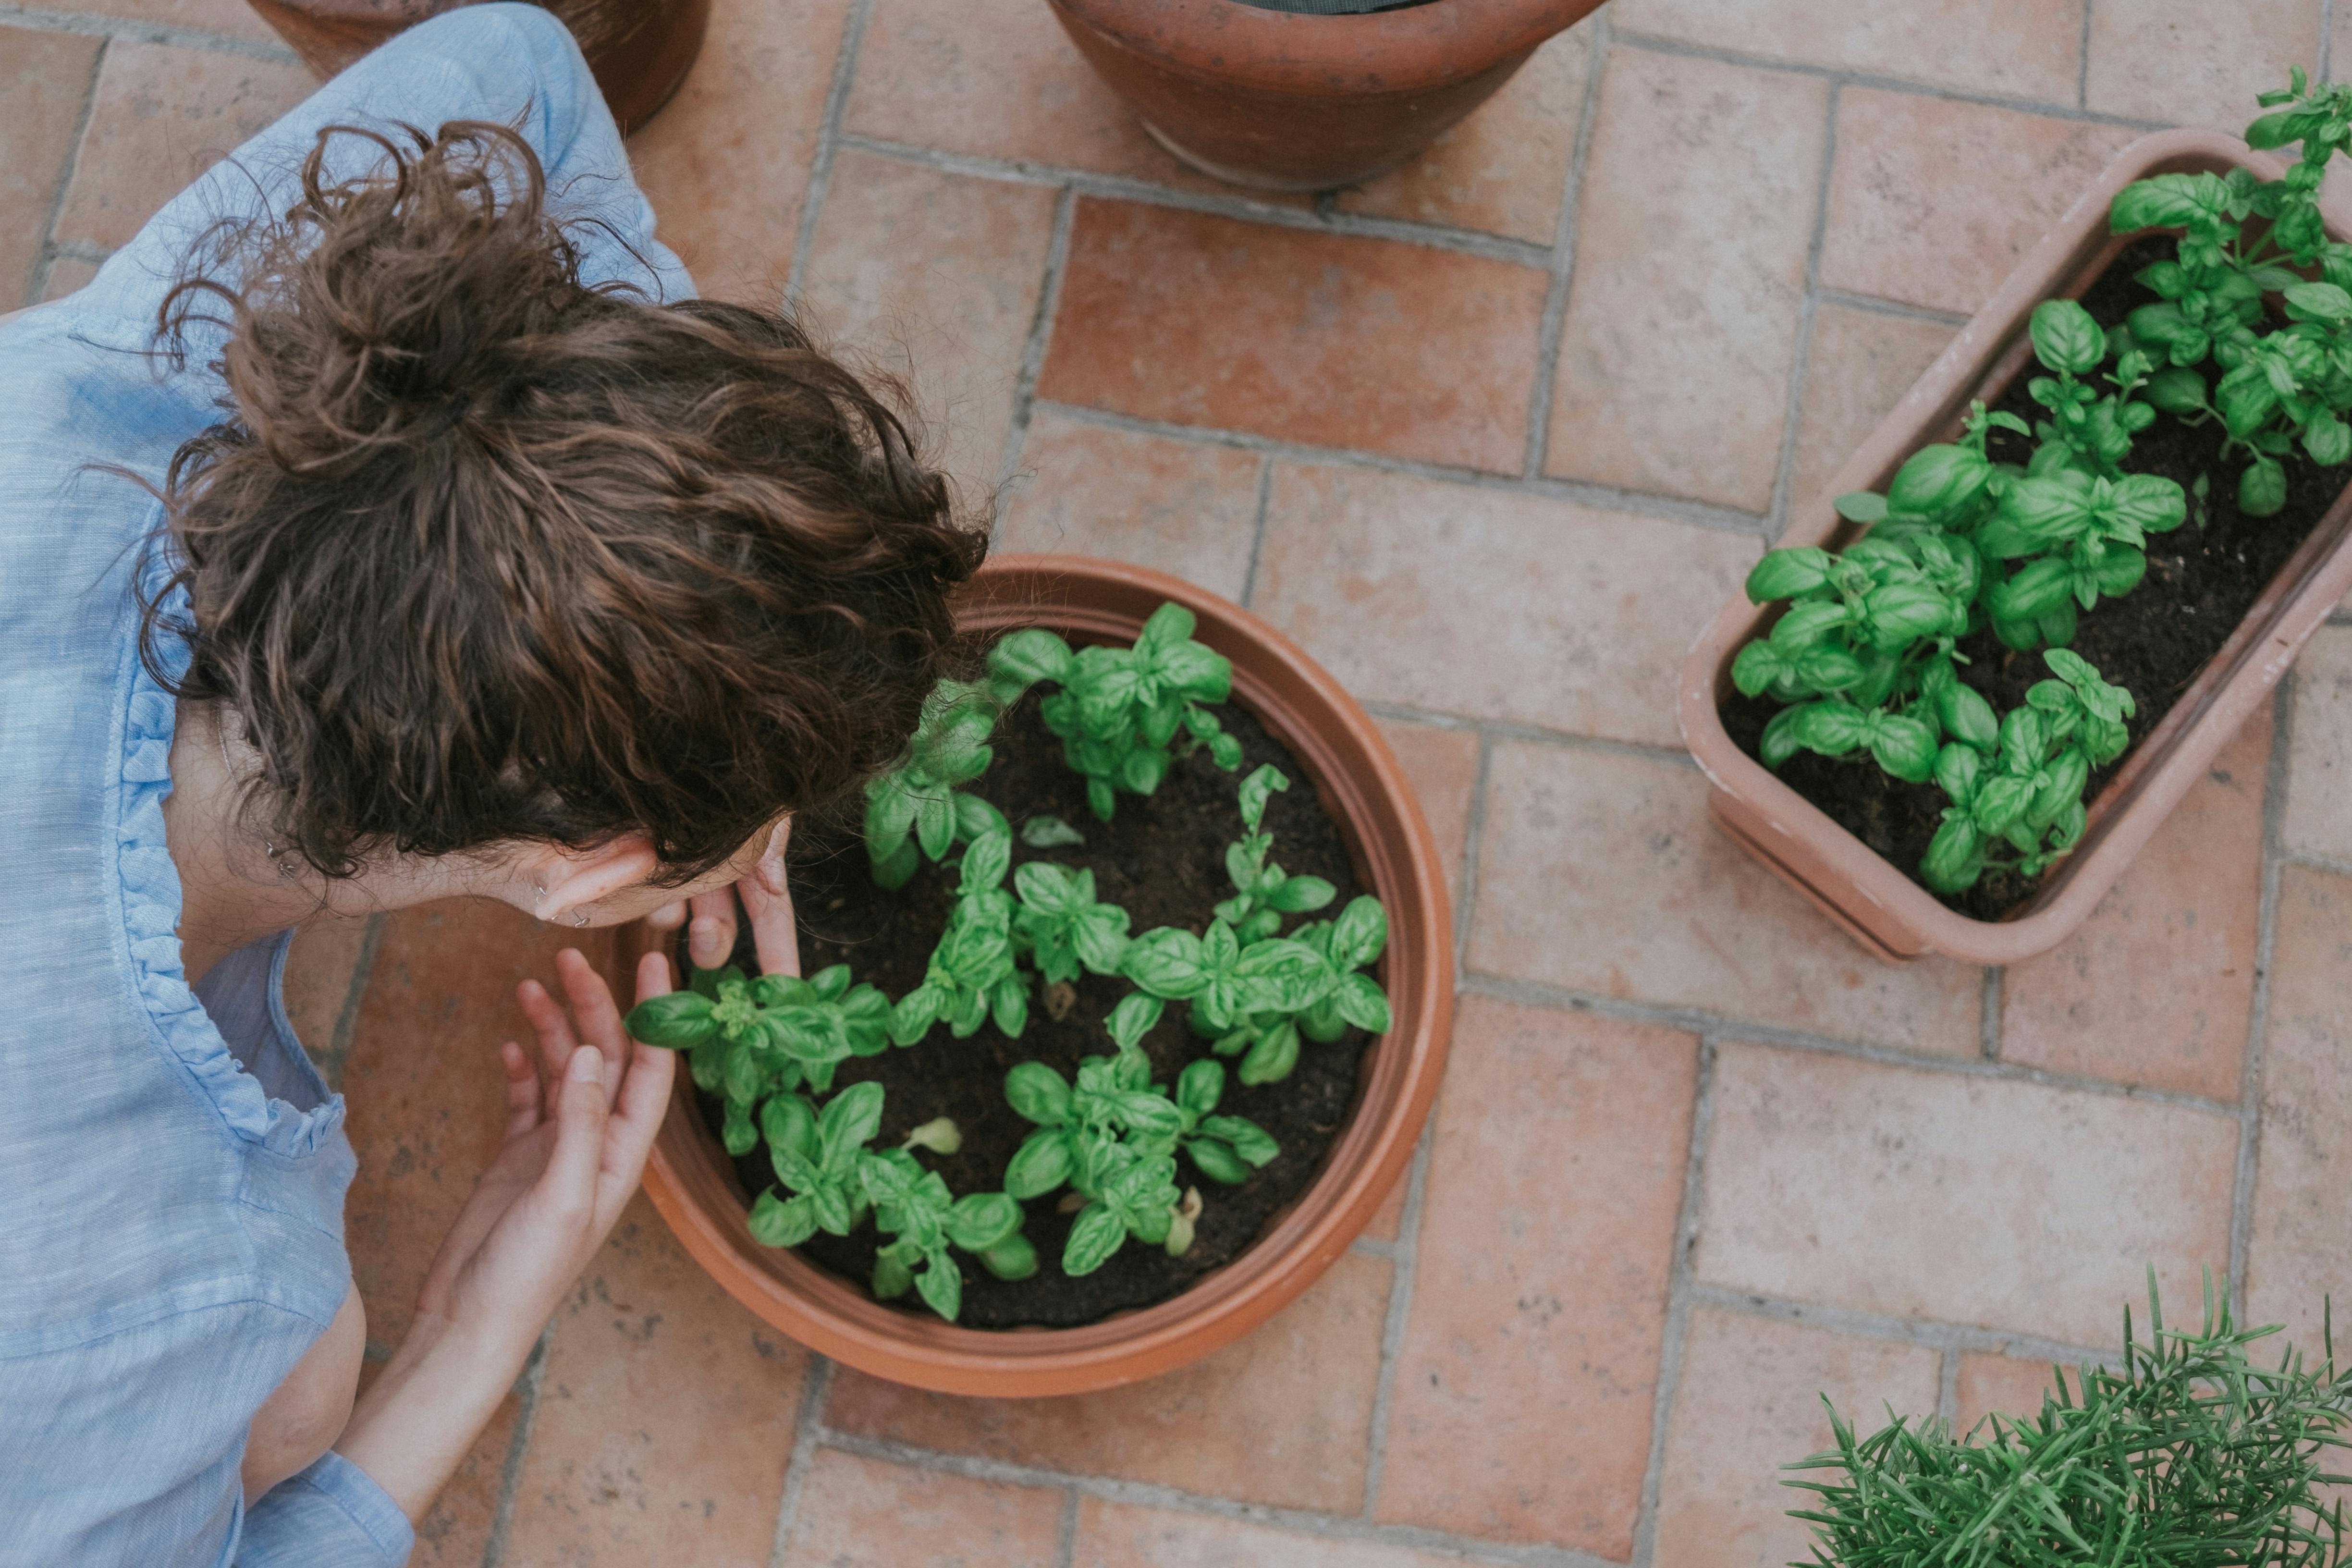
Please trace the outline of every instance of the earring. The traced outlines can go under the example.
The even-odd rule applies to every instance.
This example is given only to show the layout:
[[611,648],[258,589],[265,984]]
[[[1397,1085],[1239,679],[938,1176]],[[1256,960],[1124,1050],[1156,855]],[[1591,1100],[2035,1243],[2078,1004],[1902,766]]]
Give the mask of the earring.
[[534,883],[534,892],[537,897],[543,900],[547,894],[547,889],[542,883]]
[[584,927],[589,923],[589,917],[585,909],[574,910],[574,926]]

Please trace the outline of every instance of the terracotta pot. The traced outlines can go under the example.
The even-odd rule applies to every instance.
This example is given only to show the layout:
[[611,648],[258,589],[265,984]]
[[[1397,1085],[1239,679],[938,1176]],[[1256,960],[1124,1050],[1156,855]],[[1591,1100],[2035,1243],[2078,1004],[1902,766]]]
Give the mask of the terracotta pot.
[[[615,120],[625,132],[638,128],[664,105],[680,85],[703,45],[710,0],[540,0],[567,25],[580,46]],[[467,0],[248,0],[252,7],[321,79],[332,76],[403,29],[463,4]]]
[[[2076,849],[2047,873],[2037,895],[2000,921],[1976,921],[1952,910],[1734,745],[1718,718],[1735,654],[1774,616],[1737,595],[1691,650],[1683,670],[1678,710],[1685,738],[1714,786],[1710,801],[1716,822],[1881,958],[1897,962],[1933,951],[1976,964],[2013,963],[2056,946],[2080,924],[2224,744],[2240,730],[2312,634],[2352,589],[2352,486],[2347,489],[2221,648],[2088,808],[2088,828]],[[2109,234],[2106,216],[2112,197],[2130,182],[2156,174],[2248,168],[2265,180],[2280,177],[2285,165],[2231,137],[2206,132],[2164,132],[2131,143],[2077,201],[1786,531],[1780,544],[1841,547],[1862,531],[1836,515],[1833,497],[1863,489],[1884,490],[1905,458],[1924,445],[1955,439],[1970,400],[1992,402],[2032,356],[2026,326],[2033,306],[2050,297],[2079,297],[2132,238]]]
[[1217,179],[1265,189],[1316,190],[1362,181],[1410,158],[1490,97],[1540,44],[1597,8],[1600,0],[1445,0],[1367,16],[1315,16],[1273,11],[1228,0],[1049,0],[1067,33],[1098,74],[1137,110],[1147,131],[1176,157]]
[[[1068,1394],[1129,1384],[1186,1364],[1243,1335],[1300,1294],[1353,1240],[1407,1165],[1442,1076],[1454,1005],[1452,920],[1444,874],[1415,796],[1375,726],[1335,680],[1287,640],[1242,608],[1181,580],[1141,568],[1075,557],[1011,555],[992,559],[963,598],[961,622],[985,631],[1043,624],[1081,641],[1131,641],[1152,609],[1171,599],[1198,616],[1197,637],[1234,661],[1234,699],[1290,749],[1348,843],[1360,882],[1387,906],[1392,931],[1380,974],[1391,1000],[1396,1026],[1368,1050],[1353,1112],[1309,1187],[1243,1256],[1165,1302],[1077,1329],[979,1331],[874,1300],[865,1289],[788,1252],[758,1246],[745,1226],[749,1197],[700,1113],[684,1073],[647,1168],[645,1185],[660,1213],[688,1250],[730,1293],[786,1336],[871,1374],[914,1386],[968,1395],[1027,1396]],[[621,932],[615,973],[625,977],[652,938],[641,924]]]

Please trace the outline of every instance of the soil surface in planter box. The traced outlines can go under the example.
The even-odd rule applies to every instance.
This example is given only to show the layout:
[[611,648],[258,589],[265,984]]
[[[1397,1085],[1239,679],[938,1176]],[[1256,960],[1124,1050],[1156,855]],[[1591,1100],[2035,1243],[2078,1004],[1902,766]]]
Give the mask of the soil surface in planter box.
[[[2242,457],[2221,458],[2224,433],[2218,418],[2195,426],[2163,414],[2135,439],[2124,468],[2175,479],[2189,492],[2189,521],[2169,532],[2148,536],[2147,576],[2131,593],[2082,615],[2072,649],[2135,697],[2131,750],[2092,776],[2084,799],[2091,802],[2237,629],[2252,605],[2333,506],[2352,470],[2316,465],[2297,447],[2286,459],[2287,496],[2284,510],[2271,517],[2247,517],[2235,505]],[[1881,771],[1865,754],[1842,761],[1801,752],[1780,769],[1781,780],[1914,879],[1948,803],[1937,785],[1903,783]],[[2023,654],[2003,646],[1988,626],[1959,642],[1960,675],[2003,715],[2024,704],[2027,689],[2051,674],[2040,650]],[[2175,254],[2176,239],[2158,235],[2128,246],[2081,300],[2101,327],[2113,327],[2157,295],[2133,279],[2136,271]],[[1996,920],[2034,897],[2041,882],[2009,870],[1993,870],[1958,896],[1937,895],[1946,905],[1977,920]],[[1762,730],[1782,703],[1735,694],[1719,709],[1728,734],[1749,756],[1759,756]],[[2028,395],[2026,383],[2044,371],[2032,360],[1994,405],[2032,424],[2047,413]],[[2024,464],[2035,443],[2013,432],[1996,429],[1987,449],[1996,460]],[[2193,487],[2200,475],[2210,475],[2209,497],[2200,503]],[[2210,361],[2201,370],[2210,386],[2218,371]]]
[[[1293,786],[1271,798],[1263,824],[1275,837],[1272,862],[1331,881],[1339,894],[1323,911],[1286,918],[1285,929],[1333,915],[1359,890],[1343,839],[1294,756],[1235,703],[1215,712],[1244,747],[1244,762],[1231,773],[1216,768],[1205,750],[1178,758],[1154,796],[1119,795],[1115,821],[1102,824],[1087,809],[1083,778],[1066,765],[1060,742],[1044,728],[1034,692],[999,726],[992,768],[970,788],[1004,812],[1015,828],[1015,863],[1042,858],[1094,871],[1097,898],[1129,912],[1131,935],[1167,924],[1203,932],[1215,904],[1233,894],[1223,863],[1226,846],[1242,836],[1237,784],[1263,763],[1281,768]],[[1303,1042],[1297,1069],[1278,1084],[1242,1086],[1230,1058],[1220,1113],[1247,1117],[1276,1139],[1282,1152],[1238,1187],[1210,1181],[1178,1152],[1178,1186],[1199,1188],[1204,1204],[1192,1248],[1181,1259],[1131,1237],[1101,1268],[1081,1279],[1064,1276],[1059,1262],[1074,1216],[1058,1209],[1066,1189],[1023,1205],[1041,1268],[1026,1281],[1001,1281],[963,1253],[963,1327],[1075,1327],[1166,1300],[1249,1248],[1274,1217],[1307,1189],[1351,1110],[1368,1034],[1353,1028],[1331,1045]],[[1010,1040],[991,1023],[959,1041],[941,1022],[918,1045],[842,1063],[835,1087],[872,1079],[885,1086],[886,1110],[876,1149],[898,1144],[911,1129],[943,1114],[956,1121],[963,1138],[956,1156],[916,1152],[957,1195],[1000,1189],[1007,1162],[1034,1129],[1005,1102],[1004,1076],[1017,1062],[1041,1060],[1073,1080],[1081,1059],[1116,1050],[1101,1023],[1132,986],[1126,979],[1081,973],[1066,1018],[1055,1020],[1037,989],[1022,1037]],[[899,890],[875,888],[856,823],[798,825],[792,839],[790,869],[803,974],[840,962],[896,1000],[919,984],[953,900],[954,873],[929,863]],[[1186,1026],[1184,1005],[1175,1003],[1144,1040],[1157,1082],[1171,1086],[1185,1064],[1213,1053]],[[846,1238],[819,1233],[799,1251],[865,1289],[880,1239],[870,1220]],[[1020,825],[1038,814],[1056,816],[1086,836],[1085,846],[1034,850],[1018,839]],[[734,1163],[748,1194],[776,1184],[763,1142]],[[731,960],[748,973],[758,971],[747,931]],[[719,1126],[721,1102],[698,1092],[707,1125]],[[898,1305],[924,1312],[912,1292]]]

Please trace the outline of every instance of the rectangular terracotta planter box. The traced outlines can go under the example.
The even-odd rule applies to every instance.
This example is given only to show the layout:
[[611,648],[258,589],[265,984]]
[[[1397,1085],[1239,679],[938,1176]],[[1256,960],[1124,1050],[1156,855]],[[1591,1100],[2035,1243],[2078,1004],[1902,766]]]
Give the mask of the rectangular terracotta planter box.
[[[2352,485],[2347,487],[2220,650],[2091,805],[2080,845],[2048,872],[2038,893],[2003,920],[1985,922],[1956,912],[1818,809],[1732,742],[1718,716],[1735,654],[1778,614],[1736,595],[1696,644],[1685,663],[1677,704],[1684,737],[1712,784],[1710,805],[1715,822],[1880,958],[1899,963],[1931,952],[1984,965],[2015,963],[2056,946],[2084,921],[2178,802],[2267,695],[2307,639],[2352,589]],[[2160,173],[2250,170],[2264,180],[2281,177],[2286,165],[2225,134],[2189,131],[2155,133],[2129,145],[2041,241],[1822,490],[1792,516],[1780,544],[1842,548],[1863,531],[1836,514],[1834,497],[1860,489],[1885,490],[1901,463],[1922,446],[1956,439],[1971,400],[1991,404],[2031,358],[2028,317],[2043,299],[2080,296],[2133,237],[2110,235],[2106,217],[2113,196],[2131,182]],[[2331,220],[2331,238],[2347,235]]]

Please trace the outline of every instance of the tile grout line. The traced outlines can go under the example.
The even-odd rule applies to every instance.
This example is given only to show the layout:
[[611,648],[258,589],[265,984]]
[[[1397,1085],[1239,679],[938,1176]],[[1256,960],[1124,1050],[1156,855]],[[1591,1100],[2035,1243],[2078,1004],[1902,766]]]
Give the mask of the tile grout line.
[[1511,721],[1423,709],[1412,705],[1373,700],[1361,702],[1367,712],[1377,718],[1477,734],[1492,740],[1570,747],[1690,769],[1698,765],[1682,747],[1617,740]]
[[247,39],[193,27],[10,4],[0,4],[0,25],[130,42],[154,44],[205,52],[226,54],[278,64],[302,64],[298,55],[282,42],[271,43]]
[[2352,862],[2315,852],[2282,847],[2278,856],[2283,864],[2340,877],[2352,877]]
[[1990,1063],[2001,1060],[2005,965],[1987,965],[1982,972],[1979,1029],[1979,1047],[1981,1057]]
[[[1056,198],[1036,306],[1016,373],[1011,415],[995,479],[995,500],[999,500],[1018,469],[1034,415],[1034,392],[1048,349],[1066,268],[1076,195],[1066,186]],[[996,517],[992,533],[1002,536],[1002,516]]]
[[1478,731],[1478,747],[1470,808],[1465,827],[1459,894],[1454,912],[1454,963],[1457,998],[1468,971],[1467,964],[1475,904],[1479,891],[1479,863],[1488,816],[1494,737],[1483,729]]
[[1689,1291],[1696,1303],[1737,1315],[1818,1327],[1852,1337],[1945,1351],[1999,1354],[2016,1359],[2073,1365],[2086,1361],[2110,1364],[2119,1353],[2108,1349],[2076,1345],[2029,1333],[1891,1314],[1775,1296],[1767,1293],[1692,1279]]
[[537,1342],[517,1383],[518,1410],[516,1424],[501,1468],[498,1496],[481,1561],[481,1568],[499,1568],[519,1491],[521,1474],[535,1426],[536,1408],[544,1384],[545,1369],[555,1331],[555,1321],[551,1317]]
[[1444,1095],[1433,1100],[1404,1178],[1406,1186],[1396,1242],[1391,1245],[1391,1280],[1383,1322],[1374,1399],[1369,1427],[1367,1460],[1362,1479],[1362,1500],[1358,1517],[1369,1525],[1376,1523],[1377,1502],[1384,1478],[1387,1440],[1392,1411],[1396,1372],[1407,1331],[1417,1268],[1417,1245],[1426,1192],[1426,1179]]
[[1926,82],[1864,70],[1773,58],[1658,35],[1619,30],[1613,36],[1622,47],[1680,58],[1704,59],[1754,69],[1815,78],[1846,86],[2039,115],[2068,121],[2111,125],[2145,132],[2172,129],[2170,123],[2097,111],[2048,100],[1935,86]]
[[2096,0],[2083,0],[2079,37],[2076,94],[2077,107],[2088,111],[2087,89],[2093,27],[2093,11]]
[[1706,1009],[1603,996],[1540,983],[1471,971],[1464,974],[1458,989],[1465,994],[1668,1026],[1686,1032],[1716,1036],[1738,1043],[1842,1057],[1887,1067],[2073,1091],[2161,1105],[2234,1121],[2242,1115],[2238,1106],[2175,1091],[2051,1072],[2008,1062],[1987,1062],[1980,1057],[1916,1053],[1863,1041],[1846,1040],[1727,1017]]
[[1223,427],[1187,425],[1041,398],[1036,406],[1071,422],[1175,441],[1261,452],[1294,464],[1359,468],[1565,502],[1591,509],[1631,512],[1749,538],[1761,538],[1769,520],[1762,514],[1682,498],[1574,480],[1502,474],[1357,449],[1315,446]]
[[65,157],[58,169],[58,181],[41,231],[42,236],[26,284],[27,291],[23,301],[27,306],[38,302],[47,290],[57,258],[57,233],[95,110],[100,76],[112,47],[111,37],[101,37],[91,61],[85,96]]
[[1393,242],[1464,254],[1536,270],[1549,268],[1549,249],[1532,242],[1472,229],[1311,207],[1279,205],[1232,195],[1170,187],[1129,176],[1111,175],[1069,166],[957,153],[844,131],[837,144],[856,151],[949,174],[1003,182],[1068,187],[1083,196],[1183,211],[1311,233]]
[[1260,467],[1257,479],[1252,538],[1239,602],[1245,610],[1253,606],[1262,560],[1266,531],[1275,465],[1275,458],[1269,453],[1260,454]]
[[1953,1349],[1945,1349],[1939,1352],[1937,1408],[1936,1414],[1944,1423],[1948,1430],[1957,1423],[1958,1415],[1958,1388],[1959,1364],[1962,1352]]
[[390,915],[380,910],[368,917],[362,938],[324,1057],[317,1065],[331,1089],[339,1092],[356,1030],[357,1020],[369,987]]
[[2291,668],[2281,679],[2273,693],[2273,739],[2267,769],[2263,815],[2263,851],[2258,913],[2255,977],[2245,1058],[2242,1064],[2238,1110],[2240,1134],[2233,1175],[2226,1290],[2242,1321],[2245,1312],[2255,1182],[2258,1173],[2263,1064],[2265,1052],[2278,912],[2283,879],[2283,826],[2289,791],[2296,677]]
[[1701,1227],[1706,1154],[1712,1137],[1717,1041],[1708,1036],[1700,1036],[1690,1138],[1670,1262],[1666,1313],[1661,1334],[1657,1383],[1654,1393],[1651,1434],[1638,1503],[1631,1561],[1633,1568],[1651,1568],[1655,1560],[1655,1541],[1670,1424],[1686,1348],[1694,1271],[1691,1259]]
[[2320,0],[2318,47],[2315,64],[2316,80],[2323,84],[2332,82],[2332,37],[2336,0]]
[[1522,477],[1539,478],[1548,457],[1550,421],[1568,297],[1572,281],[1582,190],[1589,162],[1610,46],[1610,22],[1605,11],[1594,17],[1585,83],[1569,167],[1564,179],[1551,246],[1547,290],[1538,326],[1537,365],[1529,398]]
[[1829,287],[1817,287],[1815,292],[1819,302],[1857,311],[1958,329],[1966,326],[1971,318],[1964,314],[1920,306],[1899,300]]
[[1080,1496],[1076,1488],[1065,1489],[1064,1501],[1060,1518],[1056,1556],[1056,1568],[1075,1568]]
[[835,157],[844,135],[841,126],[874,0],[853,0],[827,90],[817,139],[795,234],[792,263],[788,272],[783,302],[787,311],[793,310],[801,298]]
[[827,1430],[822,1445],[838,1452],[962,1479],[1047,1490],[1067,1490],[1079,1498],[1257,1525],[1313,1538],[1422,1549],[1507,1568],[1627,1568],[1578,1549],[1488,1541],[1416,1526],[1368,1524],[1359,1517],[1250,1502],[1152,1483],[1100,1476],[1066,1473],[1016,1462],[923,1447],[905,1442]]
[[1837,132],[1843,85],[1832,81],[1826,95],[1823,143],[1819,166],[1815,216],[1809,238],[1784,401],[1783,425],[1770,499],[1767,510],[1766,538],[1776,542],[1786,528],[1798,459],[1804,387],[1809,374],[1819,298],[1822,263],[1838,142]]
[[798,1411],[795,1436],[780,1496],[770,1556],[770,1568],[790,1568],[788,1551],[808,1472],[817,1448],[828,1436],[823,1419],[824,1408],[836,1364],[823,1355],[814,1355]]

